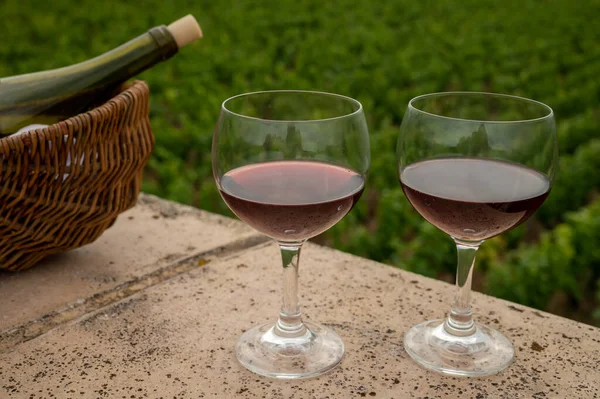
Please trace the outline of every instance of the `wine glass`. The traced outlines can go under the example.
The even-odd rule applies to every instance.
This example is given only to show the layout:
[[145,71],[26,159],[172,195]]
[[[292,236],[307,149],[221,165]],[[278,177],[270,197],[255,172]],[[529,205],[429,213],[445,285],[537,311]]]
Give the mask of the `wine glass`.
[[298,299],[298,268],[300,251],[304,241],[327,230],[343,218],[355,205],[362,193],[370,160],[368,129],[361,104],[351,98],[322,92],[285,90],[258,92],[235,96],[223,102],[213,139],[212,155],[214,176],[223,200],[241,220],[278,243],[283,263],[283,303],[276,323],[255,327],[245,332],[239,339],[236,346],[237,359],[249,370],[270,377],[293,379],[320,375],[336,366],[344,356],[344,343],[334,331],[321,325],[303,322]]
[[456,243],[458,254],[458,266],[456,279],[457,293],[449,314],[445,319],[429,321],[414,326],[405,334],[404,345],[408,354],[422,366],[445,374],[457,376],[483,376],[501,371],[511,363],[514,357],[514,350],[510,341],[498,331],[473,321],[470,299],[470,293],[474,261],[477,250],[484,241],[513,228],[528,219],[541,205],[549,193],[555,174],[558,158],[555,122],[552,108],[532,100],[508,95],[468,92],[451,92],[422,95],[410,101],[402,122],[397,147],[399,178],[403,190],[410,203],[426,220],[449,235]]

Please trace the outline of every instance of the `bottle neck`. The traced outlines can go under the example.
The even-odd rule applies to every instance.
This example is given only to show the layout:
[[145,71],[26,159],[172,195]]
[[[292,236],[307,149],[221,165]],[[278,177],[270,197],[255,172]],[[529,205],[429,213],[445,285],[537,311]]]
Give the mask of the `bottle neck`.
[[160,49],[161,61],[167,60],[173,56],[178,52],[178,47],[176,42],[174,38],[166,26],[162,25],[150,29],[147,33],[153,38],[155,42],[158,49]]

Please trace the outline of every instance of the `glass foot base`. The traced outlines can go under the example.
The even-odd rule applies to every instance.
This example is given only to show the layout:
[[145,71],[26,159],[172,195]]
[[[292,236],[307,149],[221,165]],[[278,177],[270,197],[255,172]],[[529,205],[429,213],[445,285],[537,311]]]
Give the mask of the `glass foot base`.
[[344,355],[344,345],[340,337],[332,330],[326,327],[305,322],[306,330],[300,337],[286,338],[274,334],[274,325],[265,325],[253,328],[245,332],[239,339],[236,345],[236,355],[241,364],[253,372],[265,376],[283,379],[294,379],[307,378],[321,375],[334,368],[342,359]]
[[408,354],[418,363],[424,367],[447,375],[472,377],[477,376],[483,376],[497,373],[504,369],[512,363],[514,356],[514,349],[512,343],[498,331],[477,323],[475,331],[472,335],[458,337],[447,333],[444,327],[444,320],[433,320],[413,326],[404,336],[404,347]]

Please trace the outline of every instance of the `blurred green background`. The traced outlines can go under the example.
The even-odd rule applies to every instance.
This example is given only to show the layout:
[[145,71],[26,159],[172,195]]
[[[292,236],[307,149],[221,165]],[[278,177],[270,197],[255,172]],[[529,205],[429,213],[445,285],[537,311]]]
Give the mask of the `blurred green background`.
[[230,215],[213,182],[210,156],[212,133],[222,100],[232,95],[249,91],[289,88],[328,91],[348,95],[364,103],[371,133],[372,165],[365,194],[349,216],[315,241],[419,273],[452,282],[456,263],[453,241],[421,218],[406,201],[397,180],[394,148],[405,106],[411,97],[428,92],[455,90],[491,91],[524,96],[547,103],[556,111],[561,155],[559,175],[551,195],[536,216],[520,228],[484,243],[478,256],[474,289],[588,323],[600,325],[600,70],[600,30],[594,22],[600,19],[600,0],[512,0],[362,1],[280,0],[276,2],[241,0],[187,0],[125,2],[117,0],[45,1],[1,0],[2,32],[0,50],[0,77],[69,65],[99,55],[159,24],[166,24],[190,12],[197,16],[206,38],[182,50],[176,57],[140,75],[151,86],[151,120],[156,138],[156,149],[146,171],[144,191],[214,212]]

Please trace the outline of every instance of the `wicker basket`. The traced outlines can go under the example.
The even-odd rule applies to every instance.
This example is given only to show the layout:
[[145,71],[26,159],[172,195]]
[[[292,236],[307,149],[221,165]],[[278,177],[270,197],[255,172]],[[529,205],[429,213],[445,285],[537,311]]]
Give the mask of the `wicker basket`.
[[48,127],[0,139],[0,153],[2,160],[0,171],[0,269],[16,271],[29,268],[48,255],[69,250],[93,242],[115,221],[118,215],[135,204],[141,187],[142,172],[153,150],[154,140],[149,121],[149,89],[144,81],[136,81],[122,87],[116,95],[103,105]]

